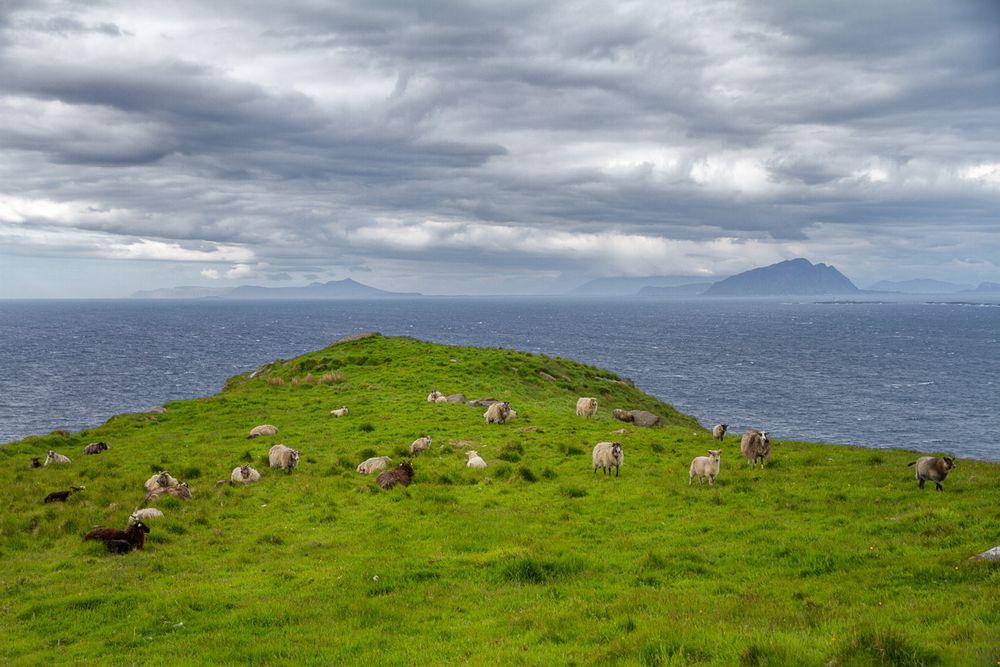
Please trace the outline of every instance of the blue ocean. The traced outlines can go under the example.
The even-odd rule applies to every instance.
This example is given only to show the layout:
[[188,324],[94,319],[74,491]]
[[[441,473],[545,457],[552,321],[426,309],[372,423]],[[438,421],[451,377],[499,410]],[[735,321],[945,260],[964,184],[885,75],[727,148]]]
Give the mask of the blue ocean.
[[721,301],[420,298],[402,300],[263,302],[221,301],[3,301],[0,310],[0,443],[61,429],[74,431],[99,425],[113,415],[217,392],[228,377],[257,368],[261,363],[316,350],[351,332],[374,331],[448,344],[509,348],[569,358],[605,368],[634,380],[637,386],[699,419],[704,426],[726,421],[735,434],[754,427],[770,431],[773,438],[851,444],[874,448],[898,447],[1000,461],[997,409],[1000,404],[1000,302],[807,302],[772,300]]

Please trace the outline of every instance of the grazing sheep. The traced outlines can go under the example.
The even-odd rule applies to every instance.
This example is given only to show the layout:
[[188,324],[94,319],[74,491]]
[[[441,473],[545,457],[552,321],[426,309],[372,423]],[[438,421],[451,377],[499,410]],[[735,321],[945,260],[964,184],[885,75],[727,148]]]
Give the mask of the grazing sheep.
[[598,407],[598,402],[596,398],[590,397],[580,397],[576,404],[576,415],[588,418],[592,417],[596,414]]
[[490,424],[494,423],[503,424],[510,420],[512,411],[509,402],[499,402],[490,405],[484,414],[485,423]]
[[414,475],[414,472],[409,461],[404,461],[396,468],[383,472],[377,477],[376,481],[379,486],[384,489],[389,489],[397,485],[408,486],[411,482]]
[[714,481],[720,470],[722,450],[708,450],[709,456],[700,456],[693,459],[689,469],[689,487],[696,475],[699,480],[701,486],[703,482],[703,477],[707,477],[710,485],[714,485]]
[[361,474],[371,474],[377,471],[385,470],[388,462],[391,460],[389,456],[375,456],[367,459],[357,466],[357,472]]
[[282,444],[276,444],[269,449],[269,467],[285,469],[290,473],[298,465],[300,458],[299,452],[288,447]]
[[69,490],[54,492],[47,495],[44,500],[44,503],[59,502],[65,502],[69,496],[76,492],[84,490],[85,486],[74,486]]
[[621,409],[614,409],[612,414],[614,418],[624,422],[632,422],[634,418],[632,412],[627,410]]
[[231,481],[234,483],[252,483],[260,480],[261,476],[259,472],[246,463],[244,465],[234,468],[231,474]]
[[714,426],[712,433],[714,439],[719,440],[720,442],[724,439],[726,432],[728,428],[728,424],[721,423]]
[[348,408],[346,405],[337,409],[331,410],[330,415],[337,417],[342,417],[348,414]]
[[769,457],[771,453],[771,443],[766,431],[751,430],[744,433],[741,439],[741,453],[747,460],[750,466],[753,467],[759,458],[761,469],[763,469],[765,462]]
[[98,540],[106,543],[110,541],[122,541],[126,542],[134,549],[140,550],[144,549],[145,535],[151,531],[142,521],[137,521],[129,524],[125,530],[121,530],[112,528],[96,528],[87,533],[84,537],[84,541],[91,540]]
[[29,468],[34,469],[44,467],[39,457],[33,457],[29,464]]
[[166,471],[161,471],[149,478],[144,484],[144,488],[148,491],[152,491],[159,488],[167,488],[179,486],[180,482]]
[[938,457],[926,456],[920,458],[913,462],[908,463],[908,466],[916,466],[915,471],[915,476],[918,481],[919,488],[923,489],[925,481],[929,480],[934,482],[936,486],[936,490],[943,491],[943,487],[941,483],[945,480],[948,474],[955,466],[955,462],[953,458],[949,457]]
[[592,457],[592,462],[595,475],[597,469],[601,468],[605,474],[609,475],[612,467],[615,468],[615,477],[619,476],[619,468],[623,463],[624,459],[621,442],[601,442],[594,446]]
[[487,468],[487,463],[481,458],[475,450],[470,450],[466,452],[468,458],[466,466],[470,468],[483,469]]
[[148,507],[150,508],[136,508],[129,517],[129,523],[134,523],[140,521],[144,521],[156,518],[162,518],[164,515],[162,511],[156,508]]
[[433,438],[429,435],[425,435],[411,442],[410,451],[412,456],[429,449]]
[[168,487],[157,487],[147,493],[144,497],[143,502],[149,502],[158,498],[164,495],[168,495],[180,498],[186,500],[192,500],[192,494],[186,482],[181,482],[178,486]]
[[43,465],[46,466],[50,464],[70,464],[71,460],[67,457],[52,450],[49,450],[45,461]]
[[94,455],[110,449],[110,448],[106,443],[102,442],[94,442],[96,443],[91,443],[84,447],[83,452],[86,455]]
[[265,424],[254,427],[250,432],[247,439],[252,439],[263,436],[274,435],[278,433],[278,429],[274,425]]
[[444,394],[434,389],[427,397],[427,402],[435,403],[440,401],[439,399],[443,398]]

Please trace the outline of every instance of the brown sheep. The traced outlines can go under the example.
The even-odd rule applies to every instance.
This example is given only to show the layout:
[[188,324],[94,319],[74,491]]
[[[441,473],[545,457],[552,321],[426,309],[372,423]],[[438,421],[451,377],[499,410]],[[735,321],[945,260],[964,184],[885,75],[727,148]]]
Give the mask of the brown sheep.
[[149,533],[150,529],[140,521],[130,524],[126,530],[122,530],[110,528],[97,528],[92,530],[85,535],[84,541],[91,540],[98,540],[107,543],[111,541],[124,541],[130,544],[134,549],[140,550],[144,549],[145,534]]
[[916,466],[915,472],[915,476],[918,481],[919,488],[923,489],[925,481],[929,480],[934,482],[936,486],[936,490],[942,491],[943,487],[941,483],[945,480],[948,474],[955,466],[954,458],[948,457],[938,457],[924,456],[915,461],[909,463],[908,466]]
[[769,457],[771,453],[771,444],[766,431],[751,430],[744,433],[741,439],[741,452],[752,468],[759,458],[761,467],[763,470],[765,462]]
[[721,423],[714,426],[712,433],[714,439],[719,440],[720,442],[724,439],[726,432],[728,428],[728,424]]
[[404,461],[396,468],[383,472],[378,476],[376,481],[379,486],[384,489],[389,489],[397,485],[408,486],[411,482],[414,475],[413,469],[409,461]]

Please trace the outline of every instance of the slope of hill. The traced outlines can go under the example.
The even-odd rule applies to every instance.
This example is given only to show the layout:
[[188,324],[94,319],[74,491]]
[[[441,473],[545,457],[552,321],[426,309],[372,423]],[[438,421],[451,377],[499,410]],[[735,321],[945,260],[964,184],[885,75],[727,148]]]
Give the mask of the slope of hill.
[[[962,459],[939,492],[917,489],[909,452],[780,441],[766,469],[748,469],[734,436],[718,444],[699,424],[609,372],[566,360],[506,350],[455,347],[371,334],[232,378],[216,396],[168,403],[164,413],[123,414],[92,430],[35,437],[0,447],[0,547],[4,630],[0,664],[148,664],[168,658],[186,664],[702,664],[994,664],[1000,657],[999,564],[967,559],[996,544],[998,465]],[[144,479],[163,469],[190,483],[194,499],[162,498],[144,550],[117,557],[81,537],[95,525],[124,527],[130,511],[142,503]],[[423,433],[433,436],[431,449],[413,458],[414,484],[387,492],[354,470],[359,461],[378,454],[408,460],[410,443]],[[509,400],[519,415],[509,424],[485,424],[481,407],[425,401],[430,390]],[[622,441],[626,459],[618,477],[594,473],[590,459],[595,442]],[[722,472],[713,487],[687,484],[691,457],[722,448]],[[267,451],[279,441],[301,451],[301,464],[291,474],[267,468]],[[612,419],[612,408],[644,409],[662,416],[665,426],[646,429]],[[256,484],[213,486],[244,462],[263,473]],[[29,470],[28,460],[51,449],[70,456],[72,463]],[[578,396],[596,396],[601,404],[592,420],[573,413]],[[65,503],[42,504],[46,493],[85,485]],[[474,449],[490,464],[485,471],[467,469],[465,452]],[[251,427],[274,423],[278,435],[248,440]],[[83,456],[80,449],[93,440],[111,445],[102,455]],[[350,411],[339,419],[329,413],[344,404]]]
[[793,296],[855,294],[860,291],[855,285],[835,268],[822,263],[814,264],[803,258],[798,258],[744,272],[725,279],[714,284],[705,291],[705,296]]

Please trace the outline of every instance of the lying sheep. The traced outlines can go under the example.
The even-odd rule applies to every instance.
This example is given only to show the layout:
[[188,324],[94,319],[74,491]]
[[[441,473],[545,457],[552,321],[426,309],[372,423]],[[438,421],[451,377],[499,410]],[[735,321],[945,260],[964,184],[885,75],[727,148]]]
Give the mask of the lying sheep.
[[284,469],[290,473],[298,465],[300,458],[299,452],[288,447],[282,444],[276,444],[269,449],[269,463],[270,467]]
[[955,466],[955,462],[953,458],[949,457],[938,457],[926,456],[920,458],[915,461],[908,463],[908,466],[916,466],[915,471],[915,476],[918,481],[919,488],[923,490],[925,481],[929,480],[934,482],[936,486],[936,490],[943,491],[943,487],[941,483],[945,480],[948,474]]
[[487,424],[497,423],[498,424],[504,424],[512,418],[512,411],[509,402],[497,402],[489,406],[484,414],[484,419]]
[[707,477],[710,485],[714,485],[714,481],[720,470],[722,450],[708,450],[709,456],[700,456],[693,459],[689,469],[689,486],[691,485],[695,476],[698,477],[700,486],[703,482],[703,477]]
[[771,453],[771,443],[766,431],[751,430],[744,433],[741,439],[741,452],[752,468],[759,458],[761,469],[763,469],[765,462],[769,457]]
[[339,418],[344,416],[348,414],[348,407],[345,405],[340,408],[329,411],[331,415]]
[[[107,543],[110,541],[123,541],[130,545],[135,549],[140,550],[144,549],[145,534],[149,534],[150,530],[145,524],[140,521],[131,524],[124,530],[109,528],[96,528],[87,533],[84,537],[84,541],[91,540],[98,540]],[[113,551],[109,545],[108,549],[114,553],[122,553],[119,551]],[[116,548],[120,548],[120,545],[115,545]]]
[[357,466],[357,472],[361,474],[371,474],[377,471],[385,470],[389,461],[391,461],[390,457],[386,456],[375,456],[367,459]]
[[412,442],[410,448],[411,455],[416,455],[428,449],[432,442],[432,437],[429,435],[424,435]]
[[49,450],[45,461],[43,465],[46,466],[50,464],[70,464],[71,460],[67,457],[56,452],[52,450]]
[[713,438],[720,441],[720,442],[724,440],[725,435],[728,428],[728,424],[722,423],[715,425],[712,431]]
[[110,449],[110,448],[106,443],[102,442],[96,442],[89,444],[83,448],[83,453],[86,455],[94,455]]
[[152,491],[159,488],[168,488],[180,486],[180,482],[166,471],[161,471],[149,478],[144,484],[144,488],[148,491]]
[[621,442],[601,442],[594,446],[592,457],[592,462],[595,475],[597,469],[601,468],[604,474],[610,474],[611,467],[615,468],[615,477],[619,476],[619,471],[620,467],[623,463],[624,459]]
[[435,403],[440,402],[439,399],[445,398],[444,394],[434,389],[427,397],[427,402]]
[[408,486],[411,482],[414,475],[414,472],[409,461],[403,461],[397,468],[383,472],[378,476],[376,481],[379,486],[384,489],[389,489],[397,485]]
[[274,435],[278,433],[278,429],[274,426],[269,424],[265,424],[254,427],[250,432],[247,439],[252,439],[263,436]]
[[466,465],[468,468],[483,469],[487,468],[487,463],[478,454],[475,450],[470,450],[466,452],[468,459]]
[[192,494],[186,482],[181,482],[178,486],[166,487],[157,487],[147,493],[144,497],[143,502],[149,502],[165,495],[171,496],[186,500],[192,500]]
[[234,468],[231,474],[231,481],[234,483],[241,483],[245,484],[259,481],[261,477],[260,473],[247,464]]
[[29,464],[29,468],[34,469],[44,467],[39,457],[33,457]]
[[576,415],[588,418],[592,417],[596,414],[598,407],[598,402],[596,398],[590,397],[580,397],[576,404]]
[[44,500],[44,503],[59,502],[65,502],[69,496],[76,492],[84,490],[85,486],[74,486],[69,490],[53,492],[47,495]]
[[147,508],[136,508],[129,517],[129,522],[130,524],[157,518],[162,518],[164,515],[162,511],[156,508],[149,507]]
[[625,422],[631,423],[634,418],[632,412],[627,410],[621,409],[614,409],[612,414],[614,418],[619,420]]

